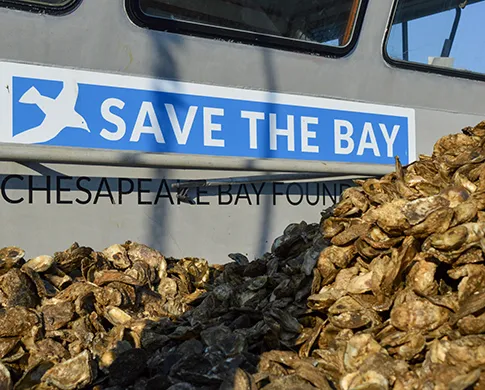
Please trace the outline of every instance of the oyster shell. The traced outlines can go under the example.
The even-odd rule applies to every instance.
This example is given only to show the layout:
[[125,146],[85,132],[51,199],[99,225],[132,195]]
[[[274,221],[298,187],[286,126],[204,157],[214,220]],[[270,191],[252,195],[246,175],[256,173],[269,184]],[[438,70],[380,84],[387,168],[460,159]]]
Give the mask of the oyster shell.
[[57,364],[45,372],[41,380],[48,385],[52,385],[63,390],[72,390],[82,388],[92,382],[96,375],[96,367],[89,350],[85,350],[73,358]]
[[0,249],[0,276],[6,271],[22,262],[25,255],[25,251],[18,247],[13,246],[9,247],[5,247]]
[[11,390],[13,389],[13,385],[10,373],[7,367],[0,362],[0,389],[5,390]]
[[16,307],[20,306],[28,308],[35,308],[40,301],[35,284],[29,276],[24,272],[17,268],[12,268],[0,277],[0,290],[2,294],[1,305],[4,307]]
[[110,261],[115,267],[119,269],[124,270],[129,267],[130,267],[131,263],[126,250],[123,246],[118,244],[114,244],[104,249],[102,253],[104,254],[108,261]]
[[44,272],[48,271],[50,267],[54,264],[54,259],[52,256],[46,255],[42,255],[29,260],[25,263],[24,267],[28,267],[30,268],[36,272]]

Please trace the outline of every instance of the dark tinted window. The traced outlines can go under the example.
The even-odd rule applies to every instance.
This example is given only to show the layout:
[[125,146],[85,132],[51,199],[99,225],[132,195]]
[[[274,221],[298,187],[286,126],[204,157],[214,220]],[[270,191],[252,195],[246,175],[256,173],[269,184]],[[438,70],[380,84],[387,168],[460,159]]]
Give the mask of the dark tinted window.
[[182,21],[190,23],[195,28],[203,26],[227,30],[227,35],[236,33],[248,33],[267,36],[278,39],[282,39],[336,47],[346,47],[350,43],[355,32],[358,19],[361,14],[364,2],[360,0],[137,0],[140,11],[149,18],[170,21]]
[[70,3],[74,3],[78,0],[7,0],[9,1],[4,1],[4,3],[10,3],[14,4],[15,3],[21,5],[45,6],[64,6],[72,4]]
[[35,13],[45,13],[55,15],[63,15],[73,10],[82,0],[0,0],[0,7],[13,8]]
[[452,74],[457,73],[468,74],[472,76],[471,72],[485,75],[485,25],[483,21],[485,17],[485,0],[397,0],[397,4],[386,46],[386,52],[389,58],[399,63]]

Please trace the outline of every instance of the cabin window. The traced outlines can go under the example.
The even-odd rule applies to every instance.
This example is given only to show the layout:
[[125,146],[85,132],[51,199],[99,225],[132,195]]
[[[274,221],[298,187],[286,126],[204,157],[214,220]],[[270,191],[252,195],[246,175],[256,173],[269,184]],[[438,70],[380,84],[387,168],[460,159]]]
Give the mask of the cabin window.
[[166,0],[127,0],[129,10],[144,27],[221,38],[267,46],[275,46],[283,48],[309,50],[315,52],[341,54],[347,53],[355,43],[366,5],[368,0]]
[[0,0],[0,6],[11,8],[17,8],[23,10],[34,12],[43,12],[55,14],[57,13],[59,14],[64,13],[71,10],[83,0]]
[[40,5],[49,6],[53,5],[55,6],[64,5],[68,3],[72,2],[72,0],[15,0],[14,2],[18,3],[22,3],[36,5]]
[[397,0],[395,6],[385,45],[385,51],[386,59],[395,65],[409,67],[456,76],[484,79],[485,73],[485,25],[483,21],[485,14],[485,0]]

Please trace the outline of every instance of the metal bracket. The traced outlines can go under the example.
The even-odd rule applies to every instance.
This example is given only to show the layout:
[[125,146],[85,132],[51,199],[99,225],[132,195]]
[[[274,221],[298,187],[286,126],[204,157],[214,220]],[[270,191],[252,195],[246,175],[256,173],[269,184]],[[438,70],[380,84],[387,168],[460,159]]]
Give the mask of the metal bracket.
[[320,181],[334,180],[346,180],[363,179],[373,177],[378,177],[381,175],[348,175],[326,174],[299,174],[290,173],[286,174],[265,175],[243,176],[237,177],[191,180],[174,183],[170,186],[177,191],[177,199],[184,203],[195,204],[196,189],[199,187],[211,187],[224,185],[245,184],[258,183],[272,181],[285,182],[290,180],[294,182],[296,181],[320,179]]
[[194,196],[195,198],[194,192],[195,192],[193,188],[183,187],[182,188],[178,188],[177,191],[176,197],[180,202],[189,204],[193,205],[197,203],[194,200]]
[[334,181],[337,180],[350,180],[364,178],[375,177],[381,175],[352,175],[330,174],[318,174],[290,173],[288,174],[262,175],[246,176],[222,178],[190,180],[182,182],[173,183],[171,187],[175,189],[205,187],[210,187],[223,185],[244,184],[258,183],[262,182],[275,181],[283,182],[288,181],[295,181],[321,179],[323,181],[330,180]]

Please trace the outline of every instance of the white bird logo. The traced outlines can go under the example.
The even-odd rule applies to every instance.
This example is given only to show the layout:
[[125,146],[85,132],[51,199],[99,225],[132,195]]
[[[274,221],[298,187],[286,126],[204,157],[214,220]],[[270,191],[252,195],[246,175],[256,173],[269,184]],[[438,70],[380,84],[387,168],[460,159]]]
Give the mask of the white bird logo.
[[64,81],[64,86],[62,90],[55,99],[41,95],[39,91],[33,86],[23,94],[19,102],[27,104],[35,104],[45,113],[45,117],[40,125],[29,129],[13,137],[13,141],[20,143],[41,143],[46,142],[54,138],[64,129],[68,127],[82,129],[90,132],[85,119],[75,109],[78,96],[78,83],[71,81]]

